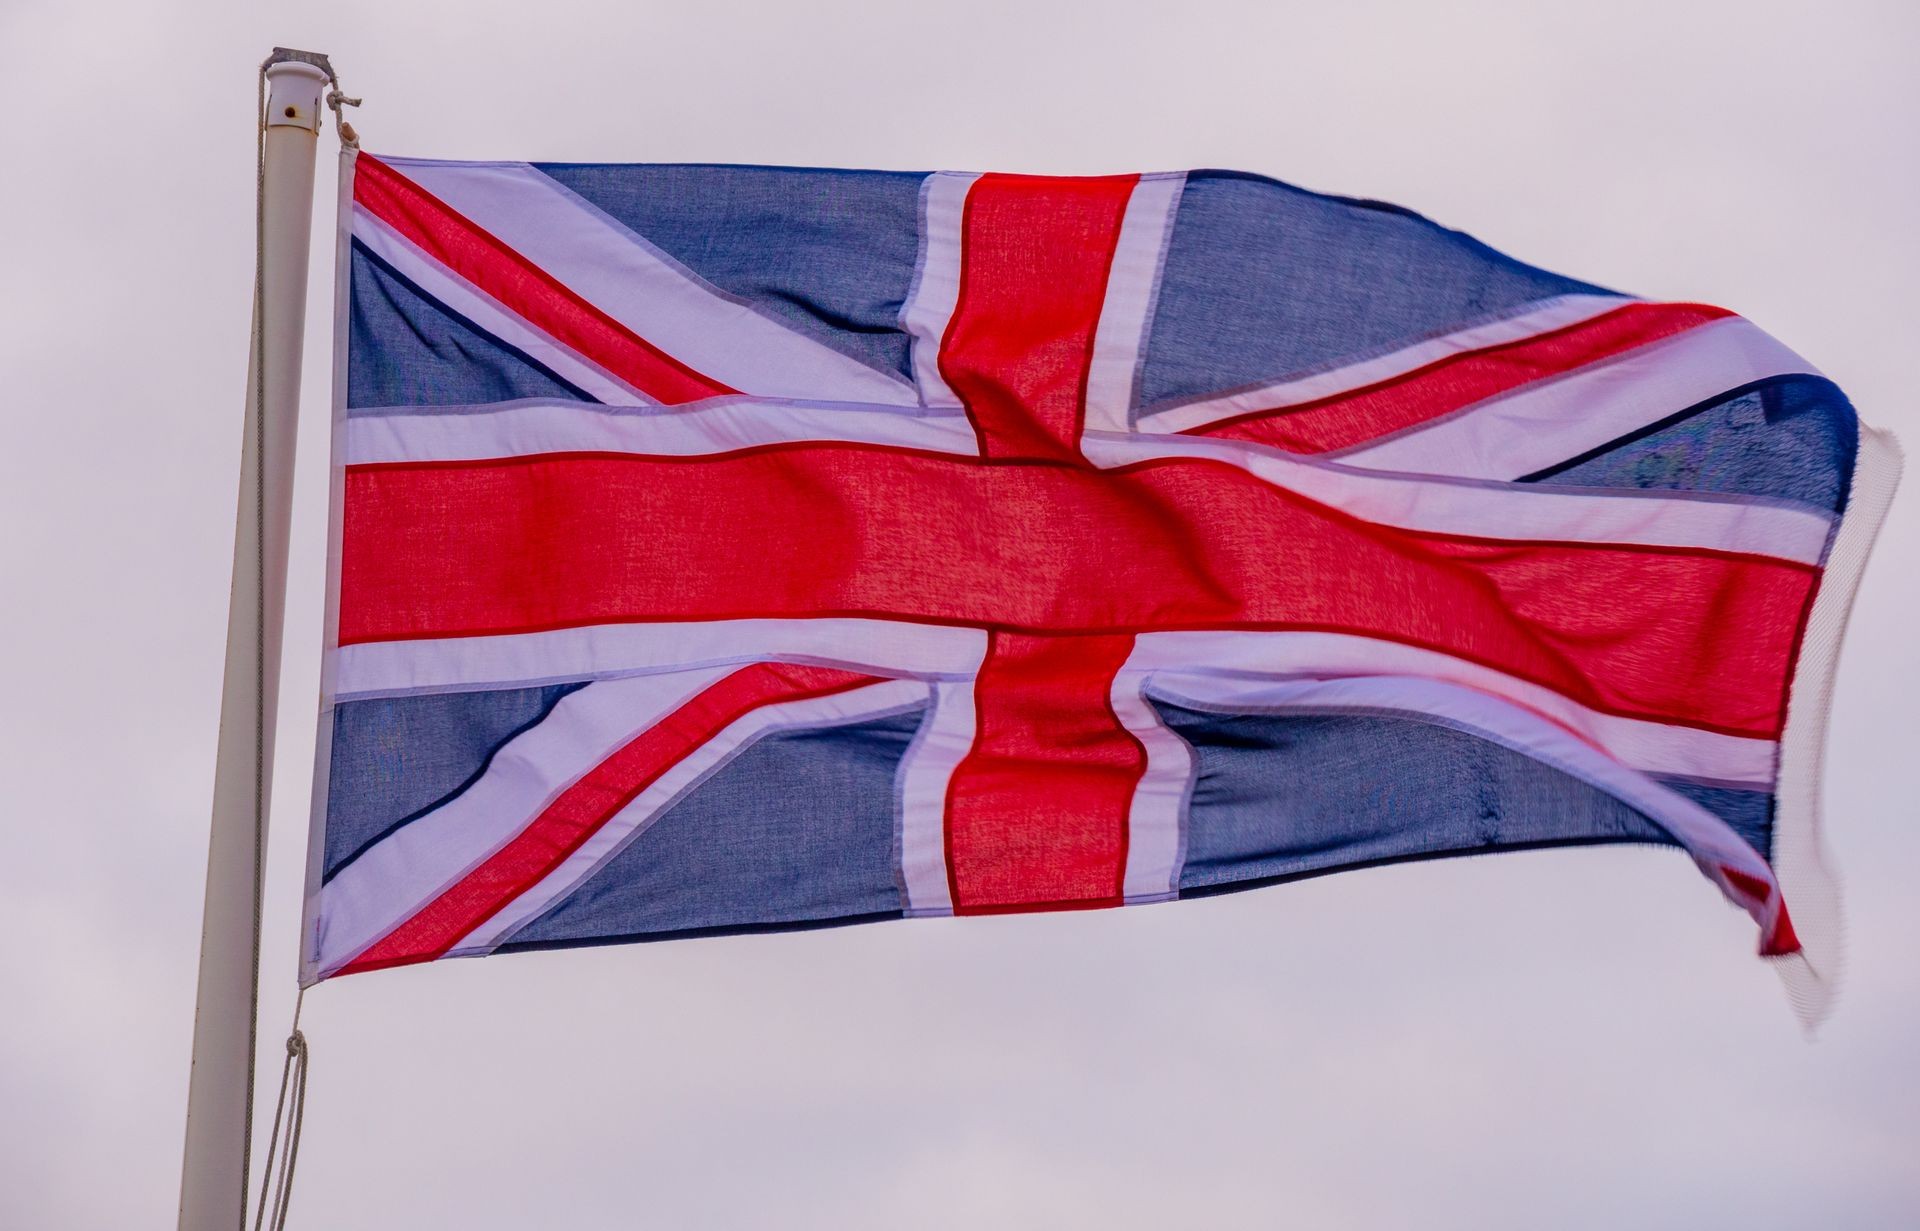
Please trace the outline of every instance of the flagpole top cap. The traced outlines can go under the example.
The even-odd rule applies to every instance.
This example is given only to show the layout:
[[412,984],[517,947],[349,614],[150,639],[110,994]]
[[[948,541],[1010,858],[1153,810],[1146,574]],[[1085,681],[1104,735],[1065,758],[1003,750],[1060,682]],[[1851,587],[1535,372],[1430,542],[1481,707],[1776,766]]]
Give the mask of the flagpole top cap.
[[263,66],[269,77],[288,72],[302,74],[318,72],[323,80],[331,82],[337,79],[327,54],[275,46]]
[[325,54],[276,47],[263,66],[270,90],[265,122],[268,127],[293,127],[316,133],[320,128],[322,93],[336,78]]

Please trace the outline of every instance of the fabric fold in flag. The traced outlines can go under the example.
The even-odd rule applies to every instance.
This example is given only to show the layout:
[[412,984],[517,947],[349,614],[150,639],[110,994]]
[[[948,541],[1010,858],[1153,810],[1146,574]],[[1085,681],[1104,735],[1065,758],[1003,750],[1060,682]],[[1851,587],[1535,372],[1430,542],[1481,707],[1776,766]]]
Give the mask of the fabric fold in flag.
[[1818,828],[1818,755],[1837,638],[1898,463],[1825,375],[1725,308],[1643,301],[1528,266],[1408,212],[1222,171],[1078,178],[742,167],[438,162],[359,155],[344,216],[332,599],[302,980],[491,952],[943,915],[1081,909],[1203,895],[1398,860],[1615,841],[1678,846],[1755,926],[1809,1016],[1825,1011],[1836,938]]

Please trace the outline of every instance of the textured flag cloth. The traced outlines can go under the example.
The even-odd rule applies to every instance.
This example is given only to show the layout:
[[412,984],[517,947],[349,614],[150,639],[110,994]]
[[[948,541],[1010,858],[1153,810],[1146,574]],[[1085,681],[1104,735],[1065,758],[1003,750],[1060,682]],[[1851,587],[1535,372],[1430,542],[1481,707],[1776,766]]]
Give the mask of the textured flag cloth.
[[1100,907],[1201,895],[1395,860],[1582,843],[1674,844],[1758,924],[1762,953],[1798,960],[1800,991],[1817,1012],[1830,886],[1818,854],[1817,777],[1828,690],[1846,607],[1897,470],[1896,456],[1815,368],[1745,320],[1717,307],[1644,301],[1527,266],[1409,212],[1228,172],[1073,178],[698,166],[460,163],[358,156],[342,218],[329,636],[302,979],[498,951],[935,915]]

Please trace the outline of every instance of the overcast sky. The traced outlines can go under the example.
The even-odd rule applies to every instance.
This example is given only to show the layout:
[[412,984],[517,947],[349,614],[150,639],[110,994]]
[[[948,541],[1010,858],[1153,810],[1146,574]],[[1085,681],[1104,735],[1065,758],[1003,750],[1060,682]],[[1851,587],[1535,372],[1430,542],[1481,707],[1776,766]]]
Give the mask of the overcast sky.
[[[247,2],[229,4],[0,0],[1,401],[10,440],[0,454],[0,645],[10,689],[0,733],[0,1227],[170,1227],[176,1198],[240,431],[251,272],[253,68],[275,42],[327,51],[365,107],[354,121],[374,152],[452,157],[735,162],[1079,172],[1224,166],[1409,205],[1528,261],[1643,295],[1736,307],[1832,373],[1870,420],[1920,442],[1915,390],[1920,10],[1910,3],[1328,3],[884,4]],[[1906,778],[1920,749],[1920,502],[1910,475],[1863,588],[1837,691],[1828,822],[1850,899],[1850,975],[1835,1019],[1809,1044],[1740,916],[1673,850],[1612,848],[1409,865],[1146,910],[919,923],[444,963],[322,984],[305,1007],[315,1066],[294,1223],[309,1228],[1182,1226],[1357,1228],[1889,1228],[1920,1223],[1920,807]],[[291,1004],[319,640],[328,261],[315,265],[267,933],[262,1057],[272,1082]],[[330,245],[334,135],[323,134],[317,245]]]

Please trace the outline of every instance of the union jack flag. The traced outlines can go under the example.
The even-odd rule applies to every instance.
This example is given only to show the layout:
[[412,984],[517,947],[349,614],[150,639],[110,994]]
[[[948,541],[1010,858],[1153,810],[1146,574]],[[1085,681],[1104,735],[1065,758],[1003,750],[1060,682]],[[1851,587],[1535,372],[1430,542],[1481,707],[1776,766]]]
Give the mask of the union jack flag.
[[1776,871],[1784,852],[1817,866],[1813,781],[1834,645],[1891,463],[1833,383],[1749,322],[1717,307],[1644,301],[1532,268],[1409,212],[1224,171],[1075,178],[714,166],[462,163],[358,156],[342,226],[329,637],[302,979],[509,950],[919,916],[1104,907],[1203,895],[1391,860],[1620,840],[1677,845],[1758,925],[1764,955],[1801,950]]

